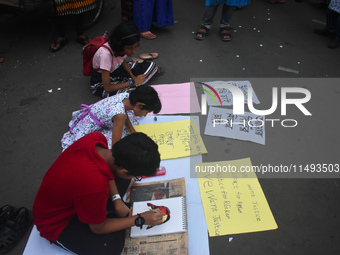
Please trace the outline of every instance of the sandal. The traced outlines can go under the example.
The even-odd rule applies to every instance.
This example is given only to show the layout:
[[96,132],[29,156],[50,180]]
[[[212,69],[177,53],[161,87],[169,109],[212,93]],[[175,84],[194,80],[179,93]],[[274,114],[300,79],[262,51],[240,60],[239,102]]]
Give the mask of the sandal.
[[131,58],[133,62],[136,62],[141,63],[145,61],[143,59],[132,57],[134,58]]
[[[199,40],[203,40],[205,39],[207,34],[209,30],[210,29],[205,28],[207,27],[201,26],[199,30],[197,31],[195,35],[195,39]],[[200,34],[201,36],[198,35]],[[203,31],[204,30],[206,31]]]
[[51,44],[50,49],[52,52],[56,52],[62,49],[68,42],[68,40],[66,39],[58,40],[58,39],[53,42],[54,48]]
[[76,42],[82,44],[84,46],[89,43],[89,38],[86,36],[79,36],[76,38]]
[[12,206],[8,205],[6,205],[0,208],[0,226],[3,226],[5,222],[6,222],[10,215],[12,215],[16,210],[16,208]]
[[145,32],[140,32],[140,36],[146,39],[151,40],[155,39],[157,36],[150,31],[143,31]]
[[4,229],[1,231],[0,242],[0,254],[7,252],[14,248],[28,228],[30,227],[33,221],[32,213],[26,208],[22,207],[18,209],[11,215],[10,215],[4,225]]
[[154,76],[154,77],[158,77],[163,75],[165,72],[165,68],[162,67],[158,67],[158,69]]
[[222,41],[226,42],[231,40],[232,38],[231,36],[232,32],[232,28],[228,28],[230,27],[226,28],[221,28],[220,31],[220,37]]
[[138,57],[142,60],[152,60],[158,58],[159,54],[157,53],[148,53],[144,54],[142,54]]

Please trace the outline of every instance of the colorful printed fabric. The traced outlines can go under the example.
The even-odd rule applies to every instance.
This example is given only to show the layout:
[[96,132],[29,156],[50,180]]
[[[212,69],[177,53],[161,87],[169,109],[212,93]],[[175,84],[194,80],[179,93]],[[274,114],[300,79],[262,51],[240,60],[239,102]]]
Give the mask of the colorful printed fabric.
[[97,6],[95,0],[55,0],[55,7],[57,14],[61,16],[64,15],[75,14],[79,14],[93,9]]
[[[156,73],[158,70],[158,68],[154,62],[151,62],[145,61],[141,63],[135,62],[128,62],[127,64],[128,66],[134,74],[136,76],[141,75],[139,74],[144,74],[144,82],[140,85],[145,85]],[[106,98],[122,92],[129,92],[130,88],[114,92],[106,92],[104,89],[103,84],[100,77],[100,81],[96,82],[96,83],[91,85],[91,93],[95,95],[101,96],[102,98]],[[114,72],[110,74],[110,84],[118,84],[126,82],[128,82],[129,77],[121,73],[119,69],[123,68],[122,66]]]
[[217,5],[221,3],[231,6],[244,6],[250,4],[250,0],[206,0],[205,3],[206,6]]
[[[109,148],[111,148],[112,140],[112,133],[113,123],[112,119],[115,115],[120,114],[126,114],[123,102],[124,98],[129,98],[129,93],[122,93],[102,100],[90,106],[82,105],[82,109],[72,113],[72,119],[69,123],[70,130],[66,133],[64,135],[61,141],[63,149],[64,150],[76,141],[82,137],[92,132],[101,132],[107,139]],[[133,112],[128,112],[128,116],[133,126],[134,125],[138,125],[139,118],[134,115]],[[123,131],[122,137],[128,135],[128,129],[125,127]]]
[[340,13],[340,0],[331,0],[328,8],[336,12]]
[[152,22],[156,22],[159,27],[169,26],[174,25],[172,0],[133,0],[133,10],[134,22],[137,26],[140,31],[146,31],[150,30],[151,24]]

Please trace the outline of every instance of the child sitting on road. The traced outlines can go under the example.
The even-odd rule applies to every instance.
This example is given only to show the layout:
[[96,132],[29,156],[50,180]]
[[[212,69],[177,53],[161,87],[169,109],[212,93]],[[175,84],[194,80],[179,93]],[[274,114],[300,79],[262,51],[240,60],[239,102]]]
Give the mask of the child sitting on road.
[[[121,198],[126,192],[128,187],[133,179],[138,176],[153,176],[159,167],[160,161],[160,156],[157,145],[153,140],[143,133],[133,133],[114,144],[112,150],[108,149],[106,138],[100,133],[94,132],[79,139],[60,155],[45,174],[33,205],[33,216],[34,222],[41,236],[74,254],[85,255],[121,255],[124,246],[125,236],[125,229],[136,226],[141,228],[145,225],[158,225],[162,223],[163,213],[149,210],[140,214],[129,216],[130,211]],[[114,212],[111,216],[107,215],[107,210],[113,207]]]
[[[109,148],[124,136],[128,134],[128,130],[132,133],[136,132],[128,116],[127,111],[133,111],[131,118],[136,126],[137,121],[133,116],[145,116],[151,112],[158,113],[161,109],[161,103],[157,92],[151,87],[147,85],[139,86],[134,90],[129,93],[121,93],[102,100],[90,106],[85,105],[81,105],[82,109],[72,113],[72,119],[69,124],[70,130],[66,133],[64,135],[61,141],[64,150],[80,138],[92,132],[102,132],[107,139]],[[125,129],[123,134],[124,124],[129,130]]]
[[95,54],[92,61],[93,70],[99,70],[92,72],[90,81],[92,93],[101,97],[104,98],[108,97],[137,85],[142,85],[146,83],[154,76],[161,76],[164,72],[164,68],[158,67],[152,62],[126,62],[125,57],[133,57],[138,47],[139,47],[140,37],[139,31],[136,25],[132,22],[128,21],[117,26],[110,35],[108,43],[104,44],[107,47],[100,47]]

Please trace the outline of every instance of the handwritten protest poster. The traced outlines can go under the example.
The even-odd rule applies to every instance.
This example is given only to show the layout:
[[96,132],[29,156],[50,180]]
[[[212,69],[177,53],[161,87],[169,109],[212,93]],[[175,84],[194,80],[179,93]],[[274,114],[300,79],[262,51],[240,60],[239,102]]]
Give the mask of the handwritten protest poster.
[[[207,84],[214,88],[220,97],[222,102],[222,106],[229,106],[233,105],[233,97],[231,91],[225,88],[216,88],[216,85],[220,85],[227,84],[233,85],[239,88],[243,92],[244,96],[244,103],[247,104],[248,100],[248,88],[252,88],[252,84],[248,81],[214,81],[212,82],[205,82],[205,84]],[[207,100],[207,104],[210,106],[215,105],[215,103],[213,98],[205,91],[206,96]],[[261,103],[260,102],[256,95],[254,90],[252,89],[252,99],[253,103],[257,104]],[[219,100],[215,100],[220,105]],[[215,96],[214,93],[210,93],[214,96]],[[205,88],[208,90],[209,92],[209,88]]]
[[196,164],[195,166],[198,178],[200,190],[204,211],[209,233],[209,236],[215,236],[254,232],[272,230],[278,228],[269,206],[255,173],[250,170],[252,165],[250,159],[245,159]]
[[226,137],[229,138],[243,140],[261,144],[265,145],[265,117],[257,115],[247,112],[243,115],[234,115],[232,110],[219,107],[209,107],[209,110],[205,130],[204,134],[206,135]]
[[177,158],[207,153],[207,151],[200,134],[196,123],[194,119],[189,119],[187,120],[161,123],[140,125],[134,127],[137,132],[142,132],[146,134],[154,140],[159,147],[159,151],[161,155],[162,160],[174,158]]

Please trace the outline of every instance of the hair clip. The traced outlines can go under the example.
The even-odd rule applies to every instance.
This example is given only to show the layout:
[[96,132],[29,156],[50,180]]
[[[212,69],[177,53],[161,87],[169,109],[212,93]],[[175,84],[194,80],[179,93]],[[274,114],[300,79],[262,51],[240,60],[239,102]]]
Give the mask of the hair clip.
[[135,36],[139,34],[135,33],[130,35],[120,38],[122,39],[120,40],[122,40]]

